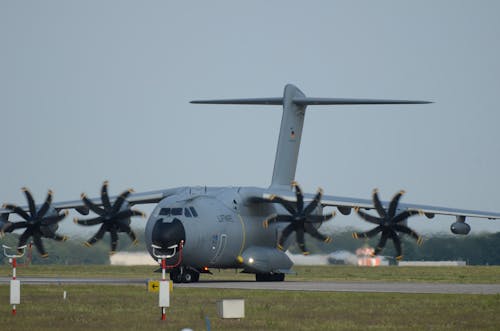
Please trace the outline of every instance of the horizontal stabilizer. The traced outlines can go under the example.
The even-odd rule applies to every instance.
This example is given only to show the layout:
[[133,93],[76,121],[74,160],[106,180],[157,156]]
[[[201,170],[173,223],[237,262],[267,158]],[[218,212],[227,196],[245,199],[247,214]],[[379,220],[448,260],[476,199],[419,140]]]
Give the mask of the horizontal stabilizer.
[[258,98],[236,99],[230,99],[208,100],[194,100],[189,103],[196,104],[237,104],[260,105],[283,105],[283,97],[274,97],[272,98]]
[[[399,100],[375,99],[364,99],[342,98],[325,98],[303,97],[293,97],[292,102],[298,106],[321,105],[376,105],[399,104],[427,104],[433,102],[425,101]],[[283,105],[283,97],[275,97],[273,98],[259,98],[237,99],[226,99],[204,100],[194,100],[189,103],[195,104],[224,104],[247,105]]]
[[309,105],[367,105],[400,104],[427,104],[432,102],[426,101],[397,100],[371,99],[363,99],[341,98],[323,98],[301,97],[293,98],[292,102],[298,105],[306,106]]

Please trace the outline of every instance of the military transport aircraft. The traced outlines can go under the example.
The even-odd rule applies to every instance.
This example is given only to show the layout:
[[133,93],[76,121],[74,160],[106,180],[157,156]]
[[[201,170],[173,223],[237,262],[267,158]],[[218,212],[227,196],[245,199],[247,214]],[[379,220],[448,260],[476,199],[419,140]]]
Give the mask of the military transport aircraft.
[[[152,256],[161,255],[169,256],[167,263],[171,268],[170,277],[175,282],[194,282],[199,280],[200,273],[208,272],[209,268],[232,268],[255,274],[257,281],[282,281],[293,265],[285,251],[292,241],[292,232],[303,254],[308,254],[304,239],[305,232],[319,240],[330,242],[331,238],[318,231],[322,223],[332,218],[336,213],[323,214],[323,207],[334,207],[344,216],[354,211],[363,219],[375,225],[374,229],[366,232],[353,233],[353,238],[368,238],[380,234],[380,239],[374,254],[380,253],[388,240],[392,240],[399,259],[402,254],[400,234],[409,235],[421,244],[422,238],[405,224],[409,217],[418,214],[433,218],[436,214],[456,216],[456,220],[451,226],[451,231],[456,234],[467,234],[471,228],[465,221],[467,217],[498,219],[500,214],[488,212],[399,203],[404,191],[398,192],[390,202],[380,201],[377,190],[372,193],[372,200],[326,195],[320,189],[314,194],[303,193],[295,179],[296,168],[306,107],[316,105],[423,104],[429,102],[421,101],[324,98],[306,97],[294,84],[285,86],[283,97],[247,99],[191,101],[196,104],[226,104],[279,105],[283,107],[283,112],[271,184],[268,188],[250,187],[182,187],[139,193],[128,190],[115,197],[109,197],[107,181],[102,185],[100,198],[89,198],[83,193],[80,200],[53,203],[51,190],[44,203],[36,205],[28,189],[22,188],[29,205],[21,207],[6,203],[0,211],[0,227],[4,233],[25,228],[19,239],[18,247],[23,246],[31,236],[37,249],[43,257],[47,255],[41,237],[62,241],[68,239],[56,233],[58,224],[66,215],[68,209],[73,209],[86,216],[91,211],[97,215],[89,219],[74,218],[75,223],[85,226],[101,225],[96,234],[84,244],[90,246],[102,238],[107,231],[111,235],[111,253],[117,249],[118,233],[126,233],[135,243],[136,237],[130,226],[131,217],[144,214],[131,208],[137,204],[156,203],[156,207],[150,215],[145,228],[146,246]],[[25,220],[16,222],[8,220],[12,212]],[[364,211],[373,209],[377,212],[377,217]]]

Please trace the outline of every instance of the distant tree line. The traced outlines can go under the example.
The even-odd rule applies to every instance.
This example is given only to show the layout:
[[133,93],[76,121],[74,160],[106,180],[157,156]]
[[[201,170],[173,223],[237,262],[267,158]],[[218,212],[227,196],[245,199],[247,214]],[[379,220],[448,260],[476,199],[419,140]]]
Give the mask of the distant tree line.
[[[404,260],[419,261],[443,261],[447,260],[460,261],[464,261],[470,265],[500,265],[500,233],[485,233],[463,236],[449,234],[439,234],[428,237],[424,237],[424,243],[420,246],[413,240],[404,235],[402,240]],[[369,240],[352,239],[352,231],[339,232],[332,234],[333,242],[328,245],[312,238],[306,238],[307,248],[313,253],[318,253],[327,254],[339,250],[345,250],[353,252],[364,244],[374,247],[377,245],[380,237],[377,236]],[[391,240],[388,240],[385,248],[381,254],[394,257],[396,253]],[[290,250],[295,253],[299,253],[298,247],[294,244]]]
[[[406,237],[402,237],[404,260],[421,261],[431,261],[454,260],[464,261],[470,265],[500,265],[500,233],[487,233],[463,236],[440,234],[426,238],[422,246],[418,246],[415,241]],[[33,264],[60,264],[67,265],[90,264],[109,264],[109,236],[105,236],[103,240],[91,247],[83,247],[85,239],[73,238],[65,242],[58,242],[48,239],[43,239],[46,250],[50,254],[48,258],[42,259],[34,247],[31,252]],[[309,251],[314,254],[326,254],[340,250],[346,250],[354,253],[356,249],[366,244],[375,247],[379,241],[378,237],[367,240],[352,239],[352,231],[333,232],[333,243],[327,244],[306,236],[306,243]],[[139,245],[133,246],[130,240],[126,235],[120,234],[118,251],[146,251],[143,231],[137,230]],[[0,242],[13,247],[17,246],[18,234],[7,234]],[[392,241],[388,241],[382,254],[386,256],[394,256],[395,252]],[[290,249],[293,253],[300,254],[298,247],[294,244]],[[7,264],[6,258],[0,253],[0,263]],[[21,259],[21,264],[25,260]]]
[[[45,264],[77,265],[82,264],[109,264],[109,260],[110,242],[109,235],[105,235],[103,239],[91,247],[87,247],[82,244],[87,240],[77,237],[73,237],[65,242],[59,242],[49,239],[42,239],[45,248],[49,255],[47,258],[41,258],[35,247],[33,245],[31,250],[26,250],[25,256],[18,261],[22,264],[31,256],[31,262],[38,265]],[[127,235],[119,234],[118,251],[146,251],[143,231],[136,231],[140,243],[136,246],[132,245],[130,240]],[[15,234],[6,234],[4,238],[0,240],[1,243],[11,247],[16,247],[18,242],[19,235]],[[4,264],[9,263],[2,252],[0,255],[0,263]]]

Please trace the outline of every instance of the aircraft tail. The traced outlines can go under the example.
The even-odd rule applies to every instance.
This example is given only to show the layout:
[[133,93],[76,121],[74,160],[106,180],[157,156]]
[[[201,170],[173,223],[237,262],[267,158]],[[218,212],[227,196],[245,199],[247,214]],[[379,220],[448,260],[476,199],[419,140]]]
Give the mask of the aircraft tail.
[[321,98],[307,97],[295,86],[291,84],[286,84],[283,97],[239,99],[194,100],[190,103],[197,104],[214,104],[279,105],[283,105],[283,113],[272,178],[271,187],[285,189],[291,189],[291,184],[295,177],[296,168],[301,139],[306,107],[312,105],[371,105],[394,104],[425,104],[431,102],[425,101],[395,100],[371,99],[333,98]]

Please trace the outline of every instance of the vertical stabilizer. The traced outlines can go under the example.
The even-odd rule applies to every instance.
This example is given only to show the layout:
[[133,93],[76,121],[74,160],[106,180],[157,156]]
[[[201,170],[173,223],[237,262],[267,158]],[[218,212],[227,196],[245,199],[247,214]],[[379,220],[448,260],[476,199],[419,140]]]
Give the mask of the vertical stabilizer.
[[291,188],[291,183],[295,177],[296,168],[304,121],[306,105],[298,105],[293,102],[293,98],[304,98],[305,96],[296,86],[289,84],[285,86],[283,100],[283,111],[277,148],[271,185],[271,187]]
[[304,121],[306,107],[309,105],[383,105],[406,104],[421,104],[430,103],[426,101],[397,100],[379,99],[337,98],[326,98],[306,97],[295,85],[289,84],[285,86],[283,97],[260,98],[202,100],[195,100],[190,102],[197,104],[232,104],[271,105],[283,105],[283,111],[281,125],[272,178],[271,187],[281,189],[291,189],[291,184],[295,177],[297,163]]

